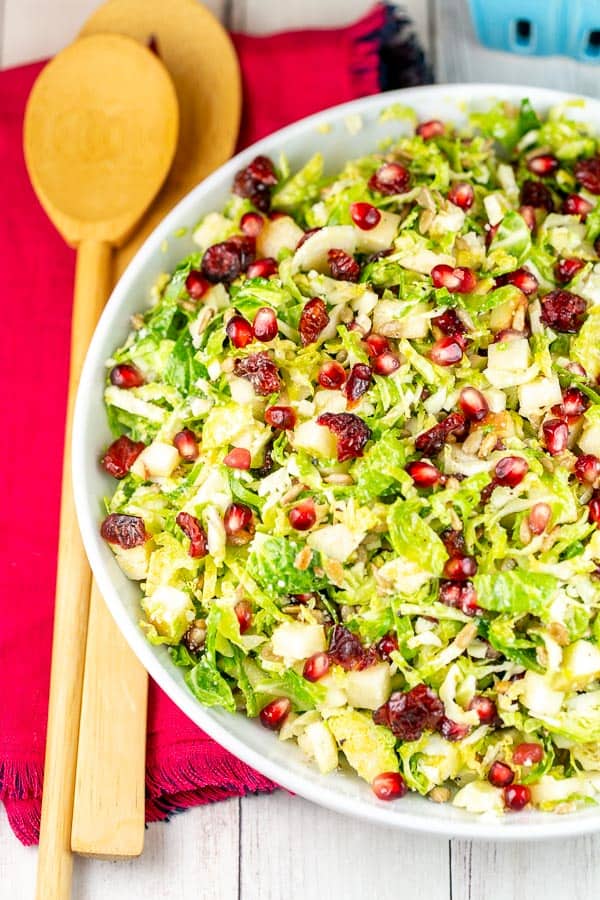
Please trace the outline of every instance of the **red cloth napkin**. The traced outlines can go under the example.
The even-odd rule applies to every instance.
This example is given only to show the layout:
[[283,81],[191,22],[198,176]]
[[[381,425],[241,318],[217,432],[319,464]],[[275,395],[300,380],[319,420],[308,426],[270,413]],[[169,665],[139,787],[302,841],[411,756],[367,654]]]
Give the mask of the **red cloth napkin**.
[[[74,258],[39,206],[28,181],[21,150],[24,105],[42,63],[0,73],[0,236],[3,346],[0,361],[0,418],[4,433],[0,519],[0,681],[4,692],[0,707],[0,794],[14,832],[25,845],[38,840],[49,674],[57,535]],[[386,13],[380,5],[358,23],[343,29],[306,31],[262,37],[234,36],[243,74],[245,98],[242,147],[293,120],[329,106],[378,91],[378,50]],[[154,683],[150,688],[147,759],[147,821],[165,818],[173,811],[250,791],[271,790],[276,786],[219,747],[178,710]]]

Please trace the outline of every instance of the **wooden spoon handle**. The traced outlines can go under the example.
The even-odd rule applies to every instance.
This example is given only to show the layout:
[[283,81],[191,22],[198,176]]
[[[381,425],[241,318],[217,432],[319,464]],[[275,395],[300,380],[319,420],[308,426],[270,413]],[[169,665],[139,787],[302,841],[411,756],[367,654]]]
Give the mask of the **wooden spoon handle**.
[[137,856],[142,852],[144,840],[146,716],[148,680],[145,670],[124,640],[106,606],[95,582],[91,592],[79,741],[71,845],[73,850],[86,855],[111,858]]
[[73,406],[85,354],[98,319],[108,295],[111,275],[111,249],[107,243],[86,241],[78,249],[72,322],[70,367],[63,467],[59,543],[46,752],[36,896],[38,900],[66,900],[70,897],[72,872],[71,829],[76,763],[91,579],[91,575],[79,532],[73,499],[71,473],[71,439]]

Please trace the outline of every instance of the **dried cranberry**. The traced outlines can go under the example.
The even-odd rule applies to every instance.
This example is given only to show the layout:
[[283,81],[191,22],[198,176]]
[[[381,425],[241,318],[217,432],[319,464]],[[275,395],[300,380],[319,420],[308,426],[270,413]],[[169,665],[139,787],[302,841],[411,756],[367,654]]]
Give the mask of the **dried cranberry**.
[[340,363],[331,361],[324,364],[319,371],[317,378],[318,382],[323,388],[336,390],[340,388],[344,383],[346,379],[346,373],[343,367]]
[[459,609],[466,615],[471,616],[476,615],[479,610],[475,588],[471,582],[441,581],[439,591],[439,598],[440,602],[447,606]]
[[270,406],[265,411],[265,422],[272,427],[281,430],[285,430],[294,429],[296,422],[296,415],[292,407],[286,406]]
[[295,249],[299,249],[311,236],[321,230],[321,227],[315,227],[305,231],[301,238],[299,239]]
[[363,455],[364,448],[371,436],[371,430],[361,418],[351,413],[324,413],[316,420],[318,424],[329,428],[332,433],[337,437],[337,458],[340,462],[353,458],[357,458]]
[[474,190],[471,184],[464,182],[458,182],[453,184],[448,194],[448,200],[465,211],[472,207],[474,200]]
[[545,209],[550,213],[554,207],[552,196],[548,188],[538,181],[528,179],[523,182],[520,193],[520,200],[521,204],[532,207]]
[[400,164],[393,162],[389,162],[382,165],[371,177],[368,184],[369,189],[380,193],[387,196],[402,193],[406,191],[410,182],[410,174],[408,170]]
[[596,195],[600,194],[600,157],[591,157],[591,158],[580,160],[575,164],[574,171],[575,178],[591,193]]
[[469,704],[468,709],[476,711],[481,724],[495,724],[498,720],[497,708],[494,702],[488,697],[481,695],[475,695]]
[[245,235],[238,235],[208,247],[205,252],[202,259],[202,273],[209,282],[215,283],[222,282],[228,284],[235,280],[254,261],[255,251],[255,244],[254,239]]
[[373,717],[376,724],[388,724],[395,736],[404,741],[414,741],[419,739],[425,731],[433,731],[437,729],[444,716],[444,705],[434,691],[424,684],[420,684],[406,692],[393,692],[386,704],[374,712]]
[[355,202],[350,204],[350,215],[355,225],[362,230],[371,230],[381,221],[381,214],[379,210],[370,203],[362,202]]
[[281,697],[270,702],[260,711],[260,720],[262,725],[270,730],[277,731],[281,728],[291,709],[291,701],[286,697]]
[[372,370],[368,365],[360,363],[356,363],[352,368],[350,372],[343,391],[348,401],[354,404],[366,393],[370,386],[372,378]]
[[187,276],[185,284],[187,292],[192,299],[199,299],[210,289],[211,285],[202,275],[198,270],[191,270]]
[[531,793],[528,786],[519,784],[512,784],[504,788],[504,800],[506,807],[514,811],[520,811],[531,801]]
[[455,310],[449,307],[447,310],[432,319],[432,325],[438,328],[446,335],[458,338],[461,345],[466,343],[466,339],[462,336],[466,335],[466,328]]
[[594,207],[591,203],[581,196],[577,194],[569,194],[563,201],[561,209],[564,214],[569,215],[579,215],[583,221]]
[[253,617],[251,604],[246,600],[241,600],[235,605],[234,610],[237,619],[238,619],[240,634],[246,633],[251,626]]
[[374,793],[379,799],[387,802],[402,798],[408,791],[405,780],[401,774],[397,772],[384,772],[379,774],[373,779],[371,787]]
[[321,298],[315,297],[308,301],[303,308],[300,318],[298,328],[301,340],[302,346],[306,346],[311,343],[317,341],[321,333],[329,322],[329,317],[325,303]]
[[316,682],[326,674],[330,667],[330,660],[327,652],[317,652],[307,659],[303,668],[303,677],[311,682]]
[[541,299],[542,310],[541,319],[544,324],[556,331],[567,333],[576,333],[582,326],[586,311],[587,305],[584,298],[568,291],[559,289],[551,292]]
[[144,544],[149,538],[142,518],[130,515],[113,513],[107,516],[102,523],[100,532],[103,539],[110,543],[115,544],[125,549],[129,549]]
[[247,167],[248,171],[254,180],[260,183],[269,186],[274,186],[277,182],[277,178],[273,162],[267,157],[263,155],[259,155],[253,159]]
[[467,551],[463,532],[458,530],[448,528],[440,533],[440,537],[450,558],[453,558],[465,556]]
[[239,196],[250,199],[256,207],[266,213],[270,207],[270,188],[277,183],[277,179],[273,164],[266,156],[258,156],[244,169],[240,170],[235,176],[233,186],[233,192]]
[[547,177],[553,174],[559,167],[559,161],[555,156],[548,154],[542,154],[530,158],[527,162],[527,168],[534,174],[540,177]]
[[389,660],[392,653],[398,650],[398,643],[397,638],[394,634],[388,633],[379,640],[376,646],[377,651],[381,658],[385,660]]
[[123,389],[128,389],[140,386],[144,384],[144,377],[137,367],[131,364],[124,363],[116,365],[112,368],[109,376],[110,380],[113,385]]
[[206,533],[199,520],[190,514],[185,512],[180,512],[176,518],[176,523],[190,540],[190,546],[188,552],[189,556],[195,558],[204,558],[208,553],[208,542]]
[[338,248],[333,248],[328,251],[328,259],[331,275],[334,279],[354,282],[358,282],[360,275],[360,267],[357,261],[350,255],[343,250]]
[[431,456],[439,452],[442,448],[450,434],[456,434],[460,435],[465,430],[466,424],[465,416],[461,413],[451,413],[451,414],[427,431],[419,435],[416,439],[415,446],[418,451],[428,456]]
[[563,284],[571,281],[574,277],[585,265],[585,260],[574,258],[568,258],[566,259],[559,259],[554,269],[556,280]]
[[456,722],[444,716],[439,724],[438,729],[441,735],[447,740],[451,742],[456,742],[461,740],[469,734],[470,730],[470,726]]
[[435,137],[443,136],[445,133],[445,126],[443,122],[439,120],[428,120],[430,121],[423,122],[418,125],[416,129],[416,134],[420,136],[424,140],[429,140]]
[[363,646],[358,636],[342,625],[334,625],[331,632],[328,652],[330,663],[339,665],[346,671],[364,669],[371,660],[369,652]]
[[229,505],[225,511],[224,518],[224,527],[229,543],[237,546],[247,544],[253,537],[255,530],[254,519],[252,511],[249,507],[243,504],[234,503]]
[[516,765],[523,766],[531,766],[540,763],[544,756],[544,749],[542,745],[536,742],[524,742],[519,744],[514,748],[512,756],[513,761]]
[[496,284],[499,286],[510,284],[518,288],[523,294],[528,295],[535,293],[539,286],[537,278],[525,268],[520,268],[516,270],[496,277]]
[[256,394],[260,396],[267,396],[273,393],[278,393],[281,389],[281,382],[276,365],[265,350],[242,359],[236,358],[234,364],[234,374],[239,377],[243,377],[249,380]]
[[514,780],[514,772],[508,765],[500,761],[496,761],[491,766],[488,773],[488,781],[496,787],[505,787],[511,784]]
[[145,448],[144,442],[134,442],[127,435],[122,435],[109,446],[101,460],[101,466],[111,475],[119,480],[125,477],[131,468],[136,459]]

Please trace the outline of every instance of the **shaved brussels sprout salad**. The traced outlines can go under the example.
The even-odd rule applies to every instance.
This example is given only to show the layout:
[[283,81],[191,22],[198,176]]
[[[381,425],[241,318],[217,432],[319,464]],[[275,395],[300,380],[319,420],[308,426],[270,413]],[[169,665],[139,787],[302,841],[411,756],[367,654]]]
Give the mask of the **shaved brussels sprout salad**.
[[409,790],[480,814],[535,808],[564,813],[599,799],[600,774],[600,146],[567,105],[540,116],[525,99],[519,109],[503,104],[472,114],[466,128],[435,120],[418,123],[413,111],[394,107],[386,113],[406,120],[406,134],[329,174],[318,152],[295,172],[285,160],[258,156],[237,174],[225,209],[205,215],[192,234],[197,250],[157,281],[148,308],[133,317],[130,336],[107,363],[106,408],[115,438],[100,463],[118,481],[100,529],[126,576],[141,583],[141,626],[151,643],[164,644],[200,703],[243,712],[297,745],[324,775],[339,767],[355,771],[382,801],[399,799]]

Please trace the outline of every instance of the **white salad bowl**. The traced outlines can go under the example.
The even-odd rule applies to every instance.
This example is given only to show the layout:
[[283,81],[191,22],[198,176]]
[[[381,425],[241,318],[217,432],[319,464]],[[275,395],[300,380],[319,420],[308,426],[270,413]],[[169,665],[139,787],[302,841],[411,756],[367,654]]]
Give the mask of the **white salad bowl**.
[[[174,665],[165,646],[150,646],[139,627],[139,587],[123,574],[99,532],[103,498],[114,491],[114,481],[99,468],[98,459],[111,438],[103,402],[105,361],[130,331],[130,316],[148,303],[150,289],[159,274],[170,270],[194,248],[190,230],[206,212],[221,209],[230,192],[234,174],[260,152],[276,160],[284,151],[294,170],[320,149],[328,167],[335,172],[346,160],[375,150],[382,139],[403,133],[407,127],[406,120],[379,116],[395,102],[413,107],[421,121],[433,118],[462,122],[468,110],[485,108],[494,99],[518,102],[525,96],[541,111],[573,97],[553,90],[494,84],[464,84],[421,87],[360,99],[319,113],[280,130],[237,155],[188,194],[147,239],[116,286],[97,327],[87,355],[77,396],[73,434],[73,474],[78,518],[87,554],[102,595],[124,636],[148,672],[180,709],[221,745],[278,784],[310,800],[342,813],[393,827],[432,834],[487,839],[547,839],[579,835],[600,829],[600,805],[565,815],[528,811],[499,818],[479,817],[447,804],[436,804],[413,793],[392,804],[377,800],[367,783],[352,775],[340,772],[323,776],[304,758],[295,744],[281,741],[256,720],[201,706],[186,686],[182,670]],[[600,101],[587,99],[573,110],[574,116],[588,120],[600,131]]]

